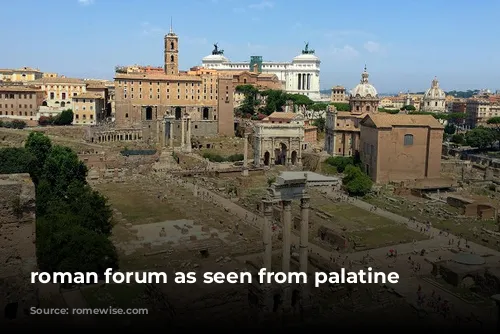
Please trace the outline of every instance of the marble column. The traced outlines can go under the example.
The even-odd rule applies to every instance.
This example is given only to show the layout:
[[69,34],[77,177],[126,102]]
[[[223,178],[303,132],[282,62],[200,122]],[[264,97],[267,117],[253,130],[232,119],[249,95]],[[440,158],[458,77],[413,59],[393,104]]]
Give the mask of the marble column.
[[181,149],[185,148],[184,147],[185,139],[185,119],[183,116],[181,119]]
[[185,149],[187,153],[191,152],[192,148],[191,139],[191,118],[188,116],[186,119],[187,134],[186,139]]
[[272,202],[267,200],[263,200],[262,203],[263,207],[264,221],[262,225],[264,250],[263,261],[263,267],[268,271],[272,271],[272,211]]
[[248,138],[249,134],[245,132],[244,137],[244,152],[243,169],[242,174],[243,176],[247,176],[249,175],[248,168]]
[[305,195],[301,200],[301,214],[300,237],[300,249],[299,254],[300,272],[307,272],[308,262],[308,245],[309,223],[309,219],[310,197]]
[[167,121],[163,120],[161,122],[161,146],[164,147],[165,147],[166,143],[166,122]]
[[[291,200],[282,201],[283,205],[283,236],[282,240],[283,244],[282,263],[282,272],[286,273],[290,273],[291,249],[291,233],[292,223]],[[282,286],[282,301],[283,299],[282,309],[285,314],[290,312],[292,308],[292,300],[291,285],[285,282]]]
[[[300,237],[299,262],[300,272],[305,272],[307,275],[308,269],[308,246],[309,224],[310,196],[304,195],[301,200],[301,214]],[[302,307],[308,310],[311,304],[310,299],[310,293],[308,284],[301,284],[300,286]]]
[[172,117],[169,121],[169,145],[172,150],[174,147],[174,141],[173,143],[174,138],[173,133],[174,129],[173,124],[173,120]]
[[282,240],[283,244],[282,265],[282,272],[286,273],[290,272],[290,262],[291,240],[292,217],[291,206],[291,200],[285,200],[281,203],[283,203],[283,232],[282,230],[283,235]]

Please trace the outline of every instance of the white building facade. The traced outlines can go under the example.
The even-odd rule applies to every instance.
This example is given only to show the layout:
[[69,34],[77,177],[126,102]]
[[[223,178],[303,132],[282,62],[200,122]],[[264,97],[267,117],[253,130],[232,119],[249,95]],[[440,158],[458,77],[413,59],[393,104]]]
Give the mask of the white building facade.
[[320,88],[320,60],[315,54],[314,50],[310,50],[307,43],[304,50],[290,62],[279,62],[263,61],[261,56],[252,56],[250,61],[240,62],[232,62],[223,55],[224,51],[218,49],[216,43],[211,55],[204,57],[202,61],[202,66],[209,69],[228,71],[253,71],[256,64],[260,73],[275,74],[283,84],[284,90],[290,94],[300,94],[305,95],[314,101],[321,101]]

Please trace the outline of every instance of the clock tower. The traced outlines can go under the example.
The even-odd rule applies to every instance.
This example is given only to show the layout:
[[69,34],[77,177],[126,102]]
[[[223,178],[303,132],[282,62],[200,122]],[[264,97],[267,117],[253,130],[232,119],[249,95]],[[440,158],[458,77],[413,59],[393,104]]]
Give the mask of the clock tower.
[[164,38],[164,70],[167,75],[179,75],[178,56],[178,36],[173,32],[172,23],[168,34]]

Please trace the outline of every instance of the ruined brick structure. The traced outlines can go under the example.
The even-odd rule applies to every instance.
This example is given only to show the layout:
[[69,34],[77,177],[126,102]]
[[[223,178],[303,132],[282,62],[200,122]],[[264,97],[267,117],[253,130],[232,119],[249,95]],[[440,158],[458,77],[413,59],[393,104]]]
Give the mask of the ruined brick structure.
[[37,305],[37,286],[30,283],[30,273],[37,270],[35,240],[35,187],[28,174],[8,174],[0,176],[0,282],[0,307],[2,311],[0,322],[18,319],[28,313],[30,307]]

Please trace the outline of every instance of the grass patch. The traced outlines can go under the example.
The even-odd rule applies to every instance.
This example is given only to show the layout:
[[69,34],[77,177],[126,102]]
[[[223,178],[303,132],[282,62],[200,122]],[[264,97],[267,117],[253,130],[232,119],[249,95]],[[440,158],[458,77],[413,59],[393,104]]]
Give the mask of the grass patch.
[[324,205],[318,206],[318,209],[333,215],[336,226],[344,229],[346,235],[349,239],[354,241],[365,249],[372,249],[395,244],[396,243],[408,243],[414,240],[425,240],[429,238],[389,219],[347,203],[336,203],[334,204]]
[[155,195],[142,190],[138,189],[136,185],[122,184],[100,184],[95,186],[101,193],[108,197],[111,205],[122,213],[123,217],[129,222],[133,224],[143,224],[153,222],[157,222],[169,220],[176,220],[185,218],[174,204],[162,199],[165,194],[168,196],[168,192],[162,192]]
[[[485,221],[481,221],[470,219],[459,219],[455,220],[451,219],[441,219],[431,213],[423,212],[422,213],[417,209],[424,208],[425,203],[419,204],[416,210],[411,210],[401,206],[398,208],[392,205],[388,205],[388,202],[374,197],[365,200],[369,203],[401,216],[409,218],[413,217],[420,222],[430,221],[435,228],[442,230],[449,230],[452,234],[457,235],[462,234],[464,238],[476,243],[481,244],[490,248],[500,250],[500,246],[496,244],[498,238],[483,234],[478,237],[474,236],[474,229],[479,233],[483,227],[497,232],[498,228],[496,222],[491,220]],[[445,206],[445,208],[449,213],[459,214],[457,209],[450,206]],[[483,240],[488,240],[487,242]]]

